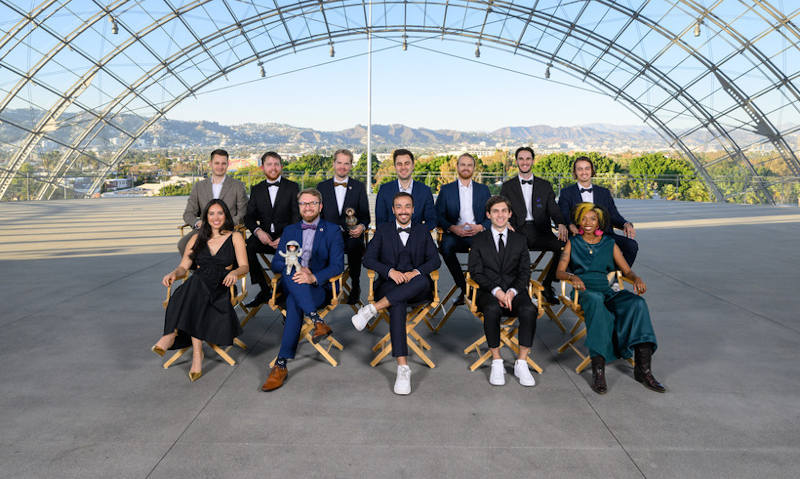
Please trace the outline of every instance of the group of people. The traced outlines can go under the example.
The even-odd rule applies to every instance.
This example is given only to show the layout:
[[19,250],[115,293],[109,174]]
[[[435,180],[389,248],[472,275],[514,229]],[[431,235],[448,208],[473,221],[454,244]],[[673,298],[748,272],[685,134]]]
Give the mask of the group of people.
[[[640,295],[647,286],[630,268],[638,251],[633,224],[621,217],[608,190],[592,183],[594,167],[589,157],[578,157],[572,167],[577,184],[562,189],[557,204],[551,183],[533,175],[534,150],[523,146],[514,153],[519,174],[502,184],[500,194],[492,196],[487,186],[473,180],[477,160],[466,152],[457,159],[457,180],[442,186],[435,202],[430,187],[413,179],[414,156],[408,149],[395,150],[392,157],[398,179],[381,185],[376,199],[374,236],[367,241],[367,230],[371,220],[365,184],[350,177],[354,157],[348,149],[337,150],[333,157],[333,177],[301,192],[299,186],[282,175],[282,159],[276,152],[266,152],[259,160],[266,179],[253,187],[248,201],[243,183],[226,175],[228,155],[223,149],[211,152],[211,177],[194,185],[183,219],[195,229],[180,241],[181,264],[161,281],[167,286],[193,266],[199,270],[174,291],[167,308],[163,337],[152,348],[159,356],[169,349],[194,345],[190,379],[201,375],[203,339],[227,346],[241,332],[226,293],[238,275],[250,272],[251,282],[261,289],[247,307],[255,307],[269,300],[272,294],[258,257],[259,253],[273,254],[272,271],[282,274],[279,284],[286,302],[286,319],[278,357],[261,389],[269,392],[283,386],[288,376],[287,361],[294,357],[304,316],[313,322],[312,340],[316,343],[332,333],[317,311],[331,300],[329,279],[343,272],[346,254],[351,284],[348,304],[361,304],[361,265],[376,272],[373,303],[365,303],[351,319],[356,329],[361,330],[382,310],[389,312],[392,353],[398,363],[394,393],[410,394],[412,374],[407,362],[406,306],[432,299],[431,273],[440,267],[442,258],[460,292],[454,306],[465,303],[466,279],[456,253],[469,253],[467,271],[478,285],[477,304],[484,317],[484,332],[493,358],[489,380],[492,385],[505,384],[505,368],[499,351],[501,317],[517,316],[520,349],[513,371],[523,387],[536,384],[526,362],[535,335],[537,310],[527,292],[531,274],[529,251],[551,251],[554,259],[544,279],[544,301],[558,303],[551,284],[556,279],[568,281],[581,292],[579,300],[585,316],[592,367],[592,389],[601,394],[606,392],[604,362],[635,356],[634,379],[660,393],[666,389],[653,377],[649,360],[657,345],[646,304]],[[606,275],[617,268],[634,283],[634,292],[612,288]],[[247,241],[231,232],[240,220],[251,233]],[[443,230],[438,248],[430,232],[438,226]]]

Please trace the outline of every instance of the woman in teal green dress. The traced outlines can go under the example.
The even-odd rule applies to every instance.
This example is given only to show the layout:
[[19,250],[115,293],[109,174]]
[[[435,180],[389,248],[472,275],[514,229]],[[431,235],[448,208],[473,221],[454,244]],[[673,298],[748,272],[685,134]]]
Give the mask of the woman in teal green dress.
[[[574,210],[574,223],[580,227],[579,234],[572,237],[567,242],[558,266],[556,278],[570,282],[579,292],[579,303],[584,313],[586,328],[585,346],[589,349],[593,374],[592,389],[599,394],[604,394],[607,390],[605,378],[605,362],[622,358],[627,359],[634,355],[634,378],[648,388],[658,392],[665,392],[665,387],[654,378],[651,369],[651,356],[658,346],[645,300],[640,295],[646,291],[645,282],[631,270],[613,239],[602,234],[606,216],[603,209],[591,203],[580,203]],[[627,290],[616,291],[609,286],[608,273],[620,269],[624,276],[633,281],[634,293]]]

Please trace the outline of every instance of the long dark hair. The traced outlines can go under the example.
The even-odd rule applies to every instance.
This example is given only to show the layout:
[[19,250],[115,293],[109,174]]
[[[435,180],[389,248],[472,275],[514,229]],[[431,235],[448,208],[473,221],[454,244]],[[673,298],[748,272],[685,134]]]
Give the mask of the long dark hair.
[[219,199],[212,199],[206,206],[203,211],[202,218],[202,223],[197,235],[196,239],[190,258],[194,260],[198,252],[204,249],[212,235],[212,229],[208,221],[208,211],[212,205],[220,205],[225,215],[225,221],[219,231],[234,231],[234,226],[233,219],[229,210],[225,202]]

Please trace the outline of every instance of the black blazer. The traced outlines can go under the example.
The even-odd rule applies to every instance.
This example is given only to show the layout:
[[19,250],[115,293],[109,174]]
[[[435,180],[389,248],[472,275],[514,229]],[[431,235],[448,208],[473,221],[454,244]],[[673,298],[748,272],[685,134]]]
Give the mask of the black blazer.
[[[253,233],[259,227],[273,238],[280,237],[285,227],[300,221],[297,196],[299,192],[298,184],[282,176],[278,186],[278,190],[274,205],[270,203],[268,188],[265,180],[253,186],[247,206],[247,211],[244,218],[245,226]],[[274,225],[274,233],[270,231],[270,225]]]
[[[555,201],[555,195],[551,184],[546,180],[533,176],[534,179],[531,210],[536,230],[541,233],[551,233],[551,220],[556,224],[566,224],[561,212]],[[519,230],[524,223],[527,215],[527,209],[524,203],[524,198],[521,187],[519,177],[515,176],[503,183],[500,193],[511,201],[513,214],[509,221],[514,230]]]
[[[378,291],[384,281],[392,281],[388,275],[389,271],[398,264],[400,250],[403,246],[396,228],[396,221],[377,225],[375,233],[367,247],[363,262],[364,267],[376,271],[379,276],[376,280],[373,291]],[[430,280],[430,274],[441,266],[441,261],[437,249],[430,232],[425,224],[418,223],[411,226],[411,232],[407,241],[406,247],[410,249],[412,259],[412,263],[419,272]]]
[[[614,228],[622,229],[627,221],[618,211],[616,207],[612,196],[609,190],[603,187],[592,184],[592,188],[593,199],[595,204],[601,207],[608,213],[609,218],[609,222]],[[576,205],[582,202],[581,195],[577,183],[562,189],[559,196],[558,204],[563,216],[567,219],[567,224],[574,224],[572,214]]]
[[323,202],[322,218],[327,221],[338,224],[344,232],[346,216],[344,212],[348,207],[352,207],[355,211],[358,223],[368,227],[370,223],[370,216],[368,200],[365,185],[361,182],[349,177],[341,214],[339,212],[332,178],[321,182],[317,186],[318,191],[322,194]]
[[479,293],[491,294],[491,290],[498,286],[504,291],[514,287],[519,295],[526,294],[531,274],[530,267],[530,259],[525,236],[520,233],[508,230],[508,238],[504,238],[506,244],[504,257],[501,263],[491,229],[480,232],[474,236],[468,260],[468,270],[471,277],[480,287]]

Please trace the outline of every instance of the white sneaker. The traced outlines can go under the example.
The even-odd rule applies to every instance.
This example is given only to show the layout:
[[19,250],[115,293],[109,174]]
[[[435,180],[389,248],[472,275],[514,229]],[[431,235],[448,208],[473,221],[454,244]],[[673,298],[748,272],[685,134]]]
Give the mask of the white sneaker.
[[535,385],[535,380],[532,375],[529,369],[527,362],[524,360],[516,360],[514,368],[514,375],[518,378],[521,385],[523,386],[530,387]]
[[377,311],[373,304],[368,304],[365,306],[361,307],[357,313],[350,318],[355,328],[359,331],[363,330],[371,319],[377,316]]
[[497,360],[492,360],[491,369],[489,380],[490,384],[497,386],[501,386],[505,384],[505,370],[502,358]]
[[411,371],[409,366],[405,365],[399,365],[397,371],[397,375],[396,380],[394,386],[394,393],[400,395],[406,395],[410,394],[411,390]]

